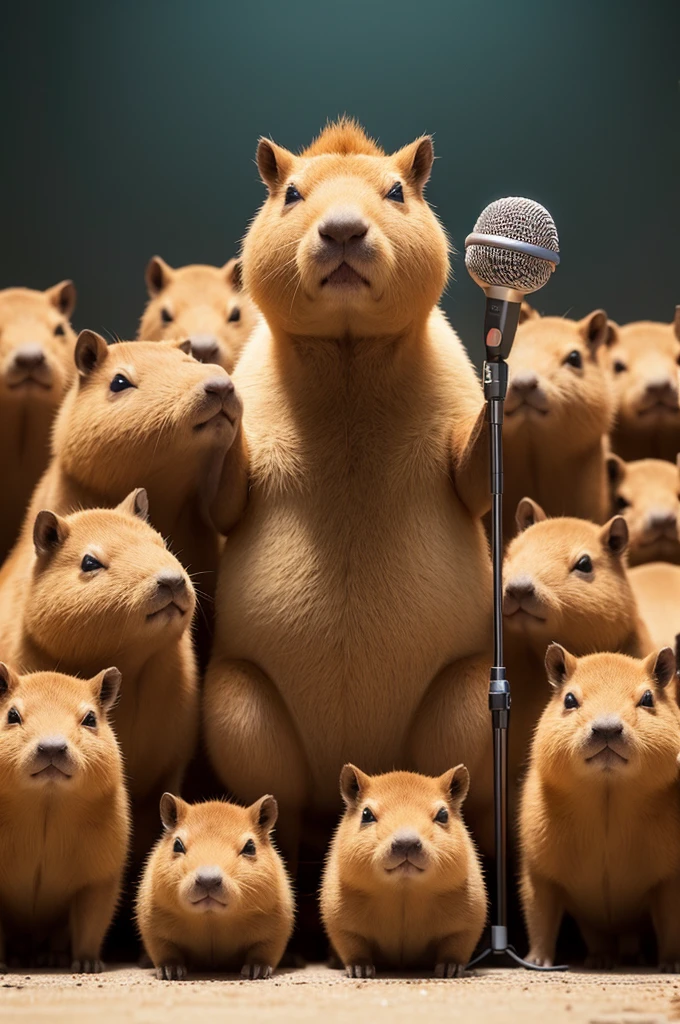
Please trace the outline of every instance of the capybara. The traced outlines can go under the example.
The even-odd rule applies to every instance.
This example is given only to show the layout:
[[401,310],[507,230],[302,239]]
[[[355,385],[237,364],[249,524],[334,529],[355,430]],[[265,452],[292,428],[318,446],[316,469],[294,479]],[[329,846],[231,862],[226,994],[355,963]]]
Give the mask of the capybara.
[[503,430],[505,464],[504,531],[507,540],[515,533],[515,509],[523,496],[530,495],[552,516],[574,516],[603,523],[608,516],[609,500],[605,461],[614,408],[611,381],[599,358],[599,350],[608,337],[609,329],[606,312],[598,309],[579,321],[553,316],[542,317],[524,302],[521,322],[508,360],[509,382]]
[[257,311],[242,286],[240,262],[232,258],[222,267],[195,264],[174,269],[158,256],[154,256],[147,265],[146,278],[149,300],[142,317],[138,333],[140,340],[189,340],[191,354],[202,362],[219,364],[230,374],[257,320]]
[[633,567],[629,572],[629,579],[643,620],[655,647],[674,645],[676,635],[680,632],[680,566],[665,562],[650,562]]
[[35,966],[70,966],[73,973],[101,972],[101,947],[118,902],[128,847],[130,826],[121,755],[108,717],[118,695],[122,675],[115,667],[100,671],[93,679],[77,678],[57,672],[18,675],[3,663],[0,667],[0,962],[3,970],[12,961]]
[[540,965],[552,965],[562,916],[567,912],[577,921],[588,950],[588,965],[600,968],[613,965],[623,952],[635,947],[641,925],[650,917],[656,933],[660,969],[680,971],[680,793],[678,775],[680,718],[670,682],[675,679],[676,665],[673,651],[668,647],[641,660],[614,653],[596,654],[578,659],[555,643],[547,650],[546,667],[554,691],[535,734],[520,816],[521,894],[530,943],[529,960]]
[[346,809],[330,847],[321,890],[321,913],[328,936],[350,977],[374,977],[376,968],[399,969],[428,968],[441,978],[461,976],[483,931],[487,908],[486,893],[477,854],[460,812],[469,788],[469,771],[461,764],[436,778],[400,771],[370,777],[351,764],[343,767],[339,784]]
[[675,462],[680,446],[680,405],[678,399],[678,363],[680,359],[680,306],[677,306],[674,323],[668,324],[648,321],[634,322],[621,326],[611,323],[606,358],[614,384],[617,415],[611,438],[613,451],[628,461],[653,457]]
[[680,516],[680,476],[677,465],[661,459],[642,459],[627,463],[612,453],[607,460],[610,489],[611,511],[622,514],[628,523],[630,535],[628,561],[631,566],[657,561],[680,563],[680,538],[678,527]]
[[[487,703],[491,602],[490,561],[481,518],[488,508],[488,448],[481,386],[460,341],[436,305],[449,273],[446,236],[422,194],[433,163],[433,144],[427,136],[388,156],[353,122],[331,124],[300,157],[262,138],[257,163],[269,193],[244,242],[244,285],[267,320],[255,329],[233,376],[245,403],[245,423],[228,455],[212,511],[216,525],[228,538],[221,561],[215,646],[206,677],[204,719],[209,753],[222,782],[244,802],[275,787],[281,811],[281,847],[293,858],[300,812],[308,806],[331,814],[337,807],[337,772],[349,758],[376,772],[402,766],[434,774],[463,759],[473,772],[490,740]],[[474,790],[468,813],[474,827]]]
[[164,832],[149,857],[139,889],[137,904],[137,921],[144,944],[161,980],[183,979],[189,970],[240,971],[243,978],[253,980],[269,978],[281,959],[292,930],[294,911],[293,895],[286,870],[270,836],[278,815],[276,800],[268,794],[246,808],[220,800],[190,804],[167,792],[161,799],[160,809]]
[[3,481],[3,511],[0,520],[0,563],[5,558],[17,538],[33,490],[48,462],[50,432],[55,413],[74,374],[73,357],[75,335],[69,321],[75,305],[76,291],[71,281],[65,281],[45,291],[22,288],[0,289],[0,429],[3,439],[0,454],[0,471]]

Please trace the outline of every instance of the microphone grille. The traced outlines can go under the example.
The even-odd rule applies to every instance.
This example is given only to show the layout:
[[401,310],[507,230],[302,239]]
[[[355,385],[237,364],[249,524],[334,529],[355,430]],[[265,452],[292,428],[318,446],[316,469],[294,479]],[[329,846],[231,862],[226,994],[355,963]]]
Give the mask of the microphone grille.
[[[540,203],[521,197],[507,197],[489,204],[481,213],[474,227],[475,233],[507,237],[551,250],[559,256],[559,240],[552,216]],[[549,279],[554,267],[549,261],[508,249],[474,244],[466,249],[465,261],[468,271],[481,282],[490,285],[506,286],[528,294],[542,287]]]

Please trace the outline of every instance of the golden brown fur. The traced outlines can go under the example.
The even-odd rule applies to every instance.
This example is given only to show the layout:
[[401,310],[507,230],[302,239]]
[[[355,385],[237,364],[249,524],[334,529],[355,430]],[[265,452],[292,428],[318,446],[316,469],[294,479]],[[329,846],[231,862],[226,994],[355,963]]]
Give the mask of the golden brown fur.
[[191,265],[173,269],[160,257],[154,256],[146,268],[146,280],[150,299],[142,316],[138,336],[141,340],[189,340],[194,357],[204,362],[220,364],[230,374],[257,320],[257,311],[242,286],[240,263],[235,259],[230,260],[223,266]]
[[268,795],[246,808],[219,800],[191,805],[167,792],[160,802],[164,833],[151,853],[140,886],[137,904],[137,922],[147,951],[161,979],[185,978],[188,969],[227,971],[240,970],[243,977],[254,980],[269,977],[281,959],[292,930],[294,909],[293,896],[287,873],[270,836],[278,812],[275,799]]
[[630,933],[637,933],[643,920],[651,915],[658,943],[658,957],[663,969],[680,971],[680,806],[677,759],[680,740],[680,718],[670,682],[675,679],[675,657],[668,647],[642,661],[618,654],[595,654],[578,660],[556,644],[549,647],[545,663],[554,692],[537,728],[523,800],[520,822],[522,862],[521,894],[530,940],[529,960],[551,965],[562,915],[567,912],[577,920],[587,946],[591,966],[610,966]]
[[470,780],[466,767],[459,765],[436,779],[403,771],[370,777],[351,765],[344,766],[341,776],[341,790],[346,808],[329,851],[321,892],[322,916],[329,938],[351,977],[373,977],[376,967],[407,969],[428,968],[444,978],[460,975],[468,962],[481,935],[486,916],[486,894],[477,855],[460,813]]
[[520,498],[530,494],[550,515],[581,517],[601,523],[606,519],[609,506],[605,460],[608,434],[613,420],[613,399],[609,377],[599,362],[599,349],[608,336],[607,314],[598,309],[578,322],[559,317],[541,317],[524,303],[523,316],[509,359],[509,384],[503,432],[505,464],[504,529],[506,540],[515,533],[514,513]]
[[73,972],[101,971],[101,947],[118,901],[129,840],[129,818],[121,755],[107,715],[118,694],[121,676],[117,669],[106,669],[91,679],[78,679],[54,671],[18,676],[4,665],[0,665],[0,965],[16,959],[29,964],[69,966]]
[[680,631],[680,567],[666,562],[651,562],[634,567],[630,570],[629,577],[642,617],[656,647],[674,645],[676,636]]
[[57,409],[73,376],[73,354],[75,335],[69,321],[75,305],[76,295],[72,282],[65,281],[43,292],[25,288],[10,288],[0,291],[0,434],[3,440],[0,450],[0,472],[3,482],[3,507],[0,519],[0,563],[4,559],[16,540],[33,490],[48,462],[50,430]]
[[[433,162],[430,139],[421,139],[390,156],[377,155],[357,129],[346,125],[328,128],[305,157],[261,140],[257,161],[270,193],[244,242],[244,283],[268,321],[255,330],[234,374],[246,407],[243,431],[228,455],[213,518],[228,538],[220,570],[216,643],[206,679],[205,724],[209,752],[222,781],[245,801],[276,785],[281,809],[283,848],[295,849],[294,824],[305,805],[332,811],[337,803],[337,770],[350,757],[376,772],[400,764],[436,773],[461,756],[474,769],[488,740],[486,648],[490,637],[490,564],[480,517],[488,505],[487,461],[483,443],[482,391],[461,344],[436,305],[448,273],[446,237],[421,193]],[[337,242],[347,224],[367,225],[365,234]],[[404,203],[385,197],[400,182]],[[292,183],[304,198],[285,203]]]
[[630,533],[628,560],[631,566],[657,561],[680,563],[680,536],[678,530],[678,522],[680,518],[680,477],[677,464],[658,459],[643,459],[626,463],[617,456],[610,455],[607,461],[612,512],[619,512],[626,520]]

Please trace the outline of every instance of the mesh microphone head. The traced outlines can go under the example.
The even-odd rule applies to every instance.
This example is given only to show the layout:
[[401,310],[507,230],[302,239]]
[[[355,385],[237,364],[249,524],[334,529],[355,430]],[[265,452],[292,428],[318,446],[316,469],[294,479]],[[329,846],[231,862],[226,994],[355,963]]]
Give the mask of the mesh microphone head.
[[[480,215],[474,227],[474,233],[505,237],[545,248],[559,256],[559,243],[555,224],[549,212],[539,203],[520,197],[508,197],[496,201],[487,206]],[[494,246],[472,244],[466,250],[465,260],[466,266],[471,275],[482,284],[504,286],[526,294],[537,290],[546,284],[554,268],[553,264],[548,261],[528,254]]]

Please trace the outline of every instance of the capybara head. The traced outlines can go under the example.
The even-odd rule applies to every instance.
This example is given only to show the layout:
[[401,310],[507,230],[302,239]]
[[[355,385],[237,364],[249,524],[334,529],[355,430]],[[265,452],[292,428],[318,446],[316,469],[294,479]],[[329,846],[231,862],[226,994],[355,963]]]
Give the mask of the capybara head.
[[423,137],[388,156],[355,122],[344,119],[326,128],[300,156],[261,138],[257,153],[258,168],[269,194],[245,238],[243,256],[244,284],[276,334],[278,329],[293,335],[326,338],[385,336],[403,332],[424,319],[439,299],[448,275],[448,254],[445,233],[422,195],[433,164],[432,139]]
[[599,780],[615,783],[641,779],[651,789],[662,789],[676,781],[678,772],[677,762],[680,739],[680,718],[674,696],[676,667],[675,654],[668,647],[641,660],[622,654],[602,653],[576,658],[558,644],[551,644],[546,653],[546,667],[553,694],[537,726],[532,756],[544,780],[557,787],[570,789],[575,781]]
[[630,536],[628,559],[630,566],[655,561],[666,561],[680,564],[680,539],[678,527],[680,519],[680,476],[678,466],[664,460],[648,459],[625,462],[613,454],[606,459],[610,487],[612,510],[624,516],[628,525]]
[[265,796],[246,808],[224,801],[210,801],[192,805],[166,792],[161,799],[160,810],[164,833],[151,855],[151,878],[155,898],[160,906],[177,913],[205,913],[237,915],[263,909],[277,901],[285,874],[280,858],[272,842],[270,834],[276,822],[278,811],[276,800],[271,796]]
[[505,409],[505,432],[510,435],[528,425],[540,433],[548,429],[563,431],[564,446],[578,446],[600,438],[610,430],[613,412],[613,400],[610,380],[599,359],[599,349],[607,339],[609,330],[607,316],[603,310],[596,310],[579,321],[558,317],[542,317],[524,302],[522,309],[522,318],[509,360],[509,386]]
[[242,286],[240,262],[233,258],[221,267],[194,264],[174,269],[158,256],[154,256],[146,267],[146,282],[150,298],[140,322],[139,337],[144,340],[189,340],[192,355],[202,362],[219,364],[230,374],[257,318],[255,307]]
[[44,291],[21,288],[0,289],[0,396],[3,404],[19,402],[38,402],[56,409],[74,375],[73,358],[75,334],[69,322],[76,300],[76,292],[72,281],[65,281]]
[[57,664],[113,658],[138,651],[145,655],[176,639],[191,623],[195,607],[194,588],[184,568],[166,548],[162,537],[146,521],[148,506],[145,490],[139,489],[131,493],[117,508],[84,510],[62,517],[47,509],[39,512],[34,525],[35,560],[27,584],[23,627],[28,637]]
[[675,322],[670,324],[646,321],[634,322],[621,326],[610,323],[610,333],[606,351],[606,361],[611,372],[614,388],[618,423],[629,430],[642,429],[659,425],[674,425],[680,422],[680,407],[678,399],[678,364],[680,360],[680,307],[677,307]]
[[370,777],[351,764],[346,764],[341,771],[340,786],[346,809],[338,828],[335,842],[339,847],[343,874],[354,879],[360,889],[377,885],[413,883],[455,885],[456,878],[464,878],[467,873],[467,841],[460,810],[469,788],[469,772],[462,764],[435,778],[400,770]]
[[557,636],[575,647],[590,649],[620,646],[622,630],[629,630],[635,607],[623,557],[628,541],[628,527],[622,516],[616,516],[602,527],[585,520],[568,517],[547,518],[541,507],[526,497],[518,505],[516,520],[520,533],[509,543],[504,562],[504,585],[503,612],[505,628],[543,647]]
[[0,662],[0,783],[5,793],[49,787],[49,792],[95,797],[108,792],[121,782],[122,762],[116,739],[108,720],[108,714],[118,697],[121,680],[119,669],[109,667],[92,679],[81,679],[55,672],[41,672],[20,676]]
[[222,367],[200,363],[190,355],[188,342],[126,342],[108,346],[103,338],[91,331],[82,331],[78,338],[74,355],[79,377],[65,399],[55,424],[53,448],[64,470],[83,486],[105,495],[127,493],[142,480],[146,486],[157,478],[171,485],[192,471],[202,453],[228,448],[235,435],[242,406],[230,379]]

